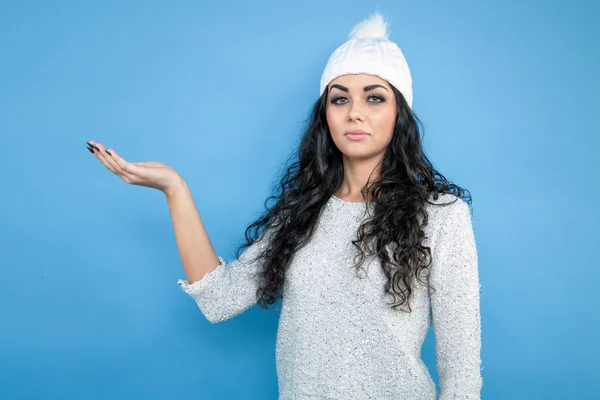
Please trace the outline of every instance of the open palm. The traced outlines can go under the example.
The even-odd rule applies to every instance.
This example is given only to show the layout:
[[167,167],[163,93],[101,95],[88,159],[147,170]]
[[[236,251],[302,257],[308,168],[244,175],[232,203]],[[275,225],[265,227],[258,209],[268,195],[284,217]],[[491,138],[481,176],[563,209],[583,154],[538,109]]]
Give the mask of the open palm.
[[154,161],[138,162],[130,162],[121,157],[114,149],[108,149],[100,143],[95,141],[88,141],[88,148],[96,158],[100,160],[104,166],[117,175],[124,181],[129,184],[150,187],[166,192],[172,185],[178,181],[179,176],[175,170],[169,166],[163,163]]

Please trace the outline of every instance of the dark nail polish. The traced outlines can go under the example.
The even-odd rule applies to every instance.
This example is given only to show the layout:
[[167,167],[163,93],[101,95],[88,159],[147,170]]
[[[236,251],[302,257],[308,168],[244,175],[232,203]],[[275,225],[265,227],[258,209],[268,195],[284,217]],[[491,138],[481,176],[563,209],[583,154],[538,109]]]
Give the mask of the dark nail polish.
[[100,150],[98,147],[88,142],[86,142],[87,144],[96,150]]
[[94,150],[92,148],[88,147],[87,149],[93,154],[94,154]]
[[109,151],[105,149],[105,152],[112,156],[112,155]]

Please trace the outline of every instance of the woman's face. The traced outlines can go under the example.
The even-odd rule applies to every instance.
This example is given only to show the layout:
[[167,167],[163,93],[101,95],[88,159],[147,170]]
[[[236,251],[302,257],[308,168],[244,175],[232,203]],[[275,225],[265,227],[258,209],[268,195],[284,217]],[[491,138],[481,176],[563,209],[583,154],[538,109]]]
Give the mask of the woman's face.
[[[380,155],[382,156],[391,140],[396,117],[396,100],[391,87],[385,80],[373,75],[361,74],[349,74],[338,77],[330,82],[327,89],[326,118],[332,138],[337,147],[346,157],[363,159],[370,158]],[[357,140],[353,140],[345,132],[359,130],[368,133]]]

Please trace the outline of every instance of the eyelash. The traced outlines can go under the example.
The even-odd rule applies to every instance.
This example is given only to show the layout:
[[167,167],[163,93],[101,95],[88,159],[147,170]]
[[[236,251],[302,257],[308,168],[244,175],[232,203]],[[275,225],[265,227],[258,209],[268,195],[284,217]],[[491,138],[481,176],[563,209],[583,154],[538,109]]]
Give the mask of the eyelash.
[[[380,100],[373,103],[381,103],[385,101],[386,100],[382,97],[378,95],[371,95],[366,99],[375,98]],[[335,103],[340,99],[344,99],[347,97],[341,96],[337,97],[336,97],[331,100],[331,103],[335,105],[342,105],[339,103]]]

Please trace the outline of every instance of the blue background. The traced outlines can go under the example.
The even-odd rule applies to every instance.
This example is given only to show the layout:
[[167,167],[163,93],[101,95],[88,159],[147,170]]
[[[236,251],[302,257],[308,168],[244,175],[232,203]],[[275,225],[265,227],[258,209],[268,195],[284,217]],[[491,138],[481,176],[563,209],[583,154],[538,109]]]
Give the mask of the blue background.
[[[216,251],[230,262],[243,237],[243,229],[258,216],[286,157],[294,150],[318,91],[320,76],[331,52],[345,41],[352,27],[378,8],[390,22],[390,39],[398,43],[407,58],[414,80],[414,110],[425,125],[425,150],[436,168],[450,180],[472,191],[473,221],[479,254],[482,303],[483,399],[594,399],[600,396],[597,384],[599,351],[598,242],[599,57],[599,2],[589,1],[412,2],[408,1],[285,2],[281,1],[157,2],[5,1],[0,2],[0,324],[0,399],[169,399],[187,396],[199,399],[276,399],[275,342],[279,311],[255,307],[235,318],[212,326],[175,282],[184,276],[164,195],[160,191],[126,184],[104,167],[85,149],[85,140],[99,141],[131,161],[161,161],[173,166],[188,183]],[[430,331],[422,356],[436,381],[434,338]]]

